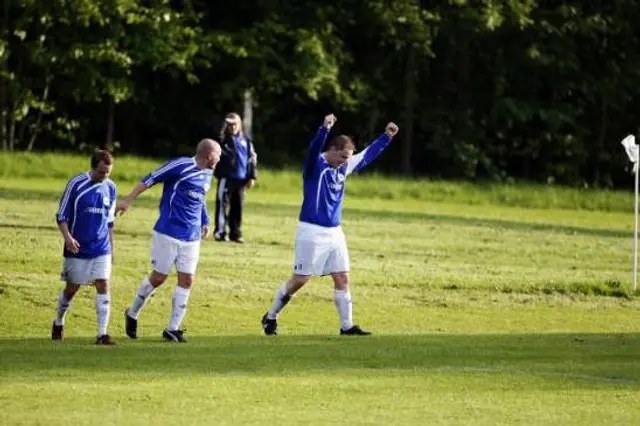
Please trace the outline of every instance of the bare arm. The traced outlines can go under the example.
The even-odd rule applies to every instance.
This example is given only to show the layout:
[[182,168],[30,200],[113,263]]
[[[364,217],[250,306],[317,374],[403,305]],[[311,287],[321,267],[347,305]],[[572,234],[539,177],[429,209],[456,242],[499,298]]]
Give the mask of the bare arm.
[[65,248],[72,253],[78,253],[79,249],[80,249],[80,245],[77,240],[74,239],[69,230],[68,225],[65,221],[58,223],[58,227],[64,239]]
[[133,201],[142,193],[148,189],[148,188],[143,182],[139,182],[130,193],[119,202],[116,207],[115,211],[117,215],[121,214],[127,211]]

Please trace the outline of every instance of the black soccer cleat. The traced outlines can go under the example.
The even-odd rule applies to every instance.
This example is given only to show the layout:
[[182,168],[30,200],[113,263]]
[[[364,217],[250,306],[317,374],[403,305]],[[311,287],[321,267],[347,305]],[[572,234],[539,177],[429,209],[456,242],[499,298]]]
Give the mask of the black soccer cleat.
[[364,330],[359,327],[358,325],[354,325],[354,326],[347,330],[340,329],[340,335],[354,335],[365,336],[370,335],[373,333]]
[[98,336],[95,343],[97,345],[116,345],[116,342],[107,334],[103,334],[105,335]]
[[56,325],[55,321],[53,321],[52,325],[51,336],[52,340],[63,340],[63,332],[64,326],[62,325]]
[[137,339],[137,319],[132,318],[128,313],[128,309],[126,310],[125,311],[125,326],[126,334],[129,338],[133,339]]
[[220,242],[228,242],[229,240],[229,238],[224,234],[214,234],[214,240]]
[[165,329],[162,335],[165,340],[169,342],[180,343],[186,343],[187,341],[186,336],[185,338],[184,334],[186,330],[171,330]]
[[261,321],[265,335],[277,335],[277,320],[268,318],[267,313],[266,312],[263,316]]

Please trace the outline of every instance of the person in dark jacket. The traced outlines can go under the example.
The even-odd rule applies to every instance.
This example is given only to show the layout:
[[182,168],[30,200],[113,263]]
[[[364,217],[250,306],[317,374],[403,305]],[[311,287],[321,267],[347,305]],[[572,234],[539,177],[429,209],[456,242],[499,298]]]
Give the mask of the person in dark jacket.
[[[219,241],[231,241],[239,243],[244,243],[241,229],[244,205],[245,190],[253,187],[257,177],[257,155],[252,141],[243,131],[241,117],[236,113],[230,113],[226,115],[220,136],[220,142],[222,149],[221,159],[215,170],[215,175],[218,180],[216,200],[215,223],[214,240]],[[226,230],[228,226],[228,234]]]

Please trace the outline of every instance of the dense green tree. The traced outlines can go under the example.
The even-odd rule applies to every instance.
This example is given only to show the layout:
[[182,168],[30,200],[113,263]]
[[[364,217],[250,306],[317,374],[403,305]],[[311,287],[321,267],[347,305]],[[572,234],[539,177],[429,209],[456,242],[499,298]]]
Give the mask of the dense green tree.
[[612,187],[627,181],[619,140],[638,129],[636,118],[640,87],[640,42],[636,23],[640,17],[640,4],[631,0],[592,1],[492,0],[346,0],[336,3],[313,0],[256,0],[244,2],[212,2],[201,0],[6,0],[2,12],[2,42],[0,46],[0,146],[6,150],[78,150],[104,145],[119,152],[166,156],[190,151],[198,138],[216,136],[224,112],[241,111],[245,93],[251,93],[255,101],[253,132],[263,162],[276,166],[298,163],[305,150],[308,138],[321,116],[331,111],[340,116],[336,130],[351,133],[362,147],[390,120],[398,121],[402,129],[398,140],[376,166],[398,173],[469,179],[519,179]]

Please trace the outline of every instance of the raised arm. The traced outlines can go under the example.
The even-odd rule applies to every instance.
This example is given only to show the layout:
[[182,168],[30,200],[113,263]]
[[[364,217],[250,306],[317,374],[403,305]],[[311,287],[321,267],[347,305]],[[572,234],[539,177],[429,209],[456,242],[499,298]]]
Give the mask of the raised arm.
[[399,128],[395,123],[391,122],[386,125],[385,132],[359,153],[350,158],[348,163],[346,173],[347,175],[353,172],[358,172],[375,160],[384,150],[387,147],[399,130]]
[[305,174],[313,168],[316,160],[322,151],[331,127],[336,123],[337,119],[333,114],[329,114],[324,119],[323,125],[318,129],[310,144],[304,164],[303,172]]

